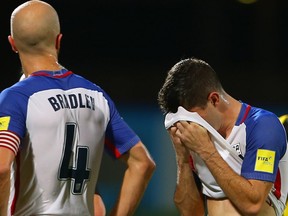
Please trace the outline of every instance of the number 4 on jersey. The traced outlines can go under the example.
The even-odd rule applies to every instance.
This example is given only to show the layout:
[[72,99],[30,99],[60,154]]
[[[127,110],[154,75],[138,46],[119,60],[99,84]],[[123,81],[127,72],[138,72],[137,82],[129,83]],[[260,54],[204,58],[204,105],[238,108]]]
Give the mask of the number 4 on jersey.
[[[84,146],[76,146],[76,151],[73,159],[73,146],[75,135],[76,124],[72,123],[67,123],[65,130],[65,140],[60,169],[59,170],[59,180],[67,181],[72,180],[71,190],[72,194],[82,194],[85,181],[89,180],[90,171],[87,167],[88,159],[88,148]],[[72,163],[73,160],[76,163]],[[75,167],[72,165],[75,164]]]

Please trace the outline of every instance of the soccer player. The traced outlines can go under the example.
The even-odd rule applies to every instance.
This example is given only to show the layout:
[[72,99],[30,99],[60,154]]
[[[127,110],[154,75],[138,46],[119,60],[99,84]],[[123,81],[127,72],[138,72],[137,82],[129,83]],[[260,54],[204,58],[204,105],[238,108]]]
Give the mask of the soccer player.
[[[106,208],[103,200],[100,194],[99,193],[97,186],[96,187],[94,197],[94,216],[105,216],[106,214]],[[22,74],[19,80],[20,81],[24,80],[26,75]]]
[[[208,215],[274,215],[281,216],[284,210],[288,189],[288,160],[286,136],[283,126],[275,114],[263,109],[251,106],[234,98],[225,91],[217,75],[211,66],[204,61],[196,58],[189,58],[180,61],[169,70],[167,77],[158,95],[158,101],[161,108],[166,115],[165,124],[174,145],[177,161],[178,175],[174,201],[182,216],[203,215],[206,208]],[[194,175],[191,173],[189,157],[191,157]],[[197,187],[194,176],[200,180],[201,186]]]
[[16,216],[31,215],[73,215],[90,216],[94,214],[93,198],[104,148],[104,143],[114,156],[128,165],[124,174],[121,188],[117,202],[111,211],[110,215],[133,215],[143,195],[155,169],[155,164],[148,151],[140,139],[121,117],[111,99],[104,90],[95,84],[67,69],[58,62],[58,55],[62,36],[57,12],[52,6],[42,1],[32,0],[19,5],[13,12],[11,16],[11,34],[8,38],[12,48],[19,56],[26,79],[4,90],[0,96],[0,216],[12,215]]

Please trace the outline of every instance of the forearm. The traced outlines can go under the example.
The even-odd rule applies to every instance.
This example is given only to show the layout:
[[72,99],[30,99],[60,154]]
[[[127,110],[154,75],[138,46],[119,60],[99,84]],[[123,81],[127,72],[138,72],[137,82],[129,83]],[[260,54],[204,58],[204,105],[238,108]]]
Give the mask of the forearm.
[[8,207],[8,203],[10,192],[10,180],[11,164],[15,157],[14,153],[10,150],[6,148],[1,148],[0,146],[0,216],[5,216],[7,215]]
[[124,175],[122,184],[118,200],[110,215],[113,216],[128,216],[133,215],[140,202],[149,182],[156,167],[155,163],[149,154],[146,148],[141,141],[138,143],[124,155],[120,158],[125,161],[127,165],[127,168]]
[[7,215],[8,207],[8,203],[10,191],[10,171],[8,170],[1,170],[0,175],[0,216],[5,216]]
[[263,191],[259,191],[256,187],[253,186],[250,181],[239,175],[224,161],[218,152],[210,152],[204,157],[203,157],[206,164],[210,171],[221,188],[229,199],[241,213],[245,214],[249,214],[255,212],[256,212],[260,209],[262,205],[265,200],[265,196],[263,195]]
[[94,216],[105,216],[106,214],[106,208],[101,196],[98,194],[94,194]]
[[151,162],[150,164],[144,167],[142,166],[133,166],[128,168],[125,172],[118,200],[110,215],[113,216],[126,216],[133,215],[141,200],[154,171],[154,164]]
[[179,211],[181,215],[182,216],[189,216],[192,214],[196,216],[199,215],[204,215],[204,206],[202,197],[200,194],[197,186],[190,166],[188,162],[186,163],[178,163],[177,168],[177,181],[176,188],[174,196],[174,202]]
[[189,123],[185,121],[181,121],[176,124],[177,130],[175,134],[176,138],[179,138],[184,145],[190,150],[198,154],[206,164],[211,173],[214,177],[216,181],[228,198],[242,215],[257,215],[262,207],[266,199],[268,194],[272,187],[273,183],[256,180],[248,180],[236,173],[223,159],[216,149],[209,135],[208,131],[204,128],[193,122]]

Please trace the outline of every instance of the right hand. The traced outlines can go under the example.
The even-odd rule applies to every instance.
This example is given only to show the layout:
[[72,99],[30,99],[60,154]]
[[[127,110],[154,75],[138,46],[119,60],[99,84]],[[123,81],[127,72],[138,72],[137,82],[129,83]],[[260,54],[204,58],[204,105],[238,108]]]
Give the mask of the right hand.
[[176,134],[177,130],[178,130],[177,127],[173,126],[168,129],[168,130],[170,137],[173,143],[173,145],[176,155],[177,162],[189,163],[189,158],[190,154],[188,148],[182,143],[180,139]]

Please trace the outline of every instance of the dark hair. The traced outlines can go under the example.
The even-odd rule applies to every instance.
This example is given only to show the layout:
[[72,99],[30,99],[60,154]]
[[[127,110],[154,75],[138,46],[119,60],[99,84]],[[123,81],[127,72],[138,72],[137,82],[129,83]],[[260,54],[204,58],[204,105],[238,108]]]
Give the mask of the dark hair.
[[222,86],[220,81],[216,73],[210,65],[204,61],[200,59],[194,58],[189,58],[180,61],[176,64],[169,70],[165,81],[163,85],[158,94],[158,103],[161,110],[165,113],[172,112],[176,112],[179,106],[182,106],[186,109],[190,109],[197,106],[200,107],[206,107],[209,94],[214,91],[223,91]]

